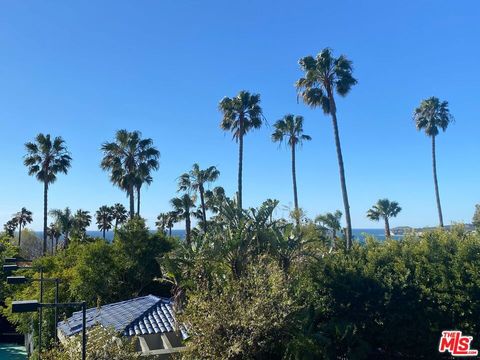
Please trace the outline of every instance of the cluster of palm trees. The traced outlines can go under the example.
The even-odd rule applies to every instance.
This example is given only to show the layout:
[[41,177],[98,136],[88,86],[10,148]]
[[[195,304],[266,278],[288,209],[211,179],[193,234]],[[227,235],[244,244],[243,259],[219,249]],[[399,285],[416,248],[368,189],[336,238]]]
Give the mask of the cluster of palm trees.
[[13,237],[15,232],[18,227],[18,246],[21,247],[21,238],[22,228],[33,221],[32,212],[28,210],[23,206],[20,211],[13,215],[11,219],[4,224],[4,230],[9,236]]
[[[350,209],[339,129],[335,95],[346,96],[357,81],[353,76],[352,62],[342,54],[336,58],[328,47],[315,56],[307,56],[300,59],[299,63],[303,75],[295,84],[300,99],[310,108],[321,108],[325,114],[331,117],[336,149],[346,226],[345,233],[348,249],[352,245],[352,229]],[[139,131],[118,130],[113,141],[104,143],[101,148],[104,154],[101,164],[102,169],[109,172],[111,182],[125,192],[129,200],[129,217],[140,216],[141,194],[142,187],[153,182],[152,172],[158,169],[160,153],[153,144],[153,139],[143,137]],[[60,173],[68,174],[72,159],[61,136],[52,139],[50,135],[39,134],[34,141],[25,144],[27,152],[24,159],[29,175],[35,176],[44,185],[44,203],[43,250],[46,254],[47,244],[48,190]],[[184,191],[183,195],[170,200],[174,211],[159,215],[158,222],[159,227],[171,230],[174,223],[181,220],[186,222],[187,241],[190,241],[191,216],[199,217],[203,231],[207,231],[208,224],[206,213],[208,207],[204,185],[215,180],[218,176],[218,171],[213,167],[201,171],[198,165],[194,165],[193,170],[181,176],[179,180],[179,191]],[[243,209],[243,188],[242,184],[243,170],[244,136],[253,130],[261,128],[264,118],[263,111],[260,105],[260,95],[242,90],[234,98],[224,97],[219,104],[219,109],[222,114],[221,128],[232,133],[234,139],[238,144],[238,187],[236,201],[238,209]],[[440,226],[444,226],[438,186],[436,163],[436,137],[441,130],[445,131],[453,119],[449,111],[447,102],[431,97],[421,102],[420,106],[415,109],[413,117],[418,130],[423,130],[432,140],[432,151],[434,186]],[[289,114],[275,123],[272,141],[287,144],[291,151],[292,176],[294,205],[298,224],[300,211],[295,164],[297,147],[312,138],[303,133],[303,116]],[[107,208],[102,210],[101,225],[107,232],[111,227]],[[22,225],[12,222],[7,225],[8,231]],[[200,208],[195,204],[197,195],[200,197]]]
[[[207,214],[207,210],[213,210],[213,206],[210,206],[211,200],[214,196],[224,189],[217,188],[212,191],[206,188],[209,184],[217,180],[220,175],[219,171],[215,166],[211,166],[205,169],[201,169],[197,163],[194,163],[191,170],[181,175],[178,179],[178,192],[184,192],[181,196],[173,198],[170,202],[173,210],[166,213],[162,213],[158,215],[156,225],[162,231],[168,228],[170,236],[172,227],[176,222],[185,221],[186,242],[190,244],[191,238],[191,218],[197,218],[203,231],[207,232],[208,227]],[[198,197],[200,200],[200,206],[195,205]]]

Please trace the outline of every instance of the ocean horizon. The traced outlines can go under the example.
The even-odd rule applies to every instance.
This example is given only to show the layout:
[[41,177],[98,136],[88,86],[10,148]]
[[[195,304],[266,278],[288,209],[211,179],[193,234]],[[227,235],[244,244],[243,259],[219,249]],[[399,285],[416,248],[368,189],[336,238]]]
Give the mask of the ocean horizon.
[[[351,230],[354,237],[354,240],[358,240],[362,243],[365,239],[366,235],[370,235],[375,237],[381,240],[385,240],[385,230],[382,228],[355,228]],[[103,234],[102,231],[94,230],[88,230],[87,235],[94,238],[103,238]],[[185,230],[181,229],[172,229],[172,235],[180,238],[181,239],[185,239]],[[111,241],[113,240],[114,235],[113,231],[107,231],[106,234],[106,240]],[[43,238],[43,231],[33,231],[39,238]],[[401,239],[403,235],[392,235],[392,239]],[[152,233],[156,232],[156,230],[151,230]]]

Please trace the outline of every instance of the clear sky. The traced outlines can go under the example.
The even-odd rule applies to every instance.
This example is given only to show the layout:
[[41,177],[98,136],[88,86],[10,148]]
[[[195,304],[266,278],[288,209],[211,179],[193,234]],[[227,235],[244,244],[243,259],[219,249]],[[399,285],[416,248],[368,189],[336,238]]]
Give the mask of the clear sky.
[[[432,175],[430,139],[416,131],[410,115],[422,99],[433,95],[449,101],[456,123],[437,139],[439,184],[446,223],[471,220],[475,202],[480,202],[478,187],[480,71],[479,1],[252,1],[4,1],[0,3],[0,224],[25,205],[34,212],[33,229],[42,228],[42,185],[28,175],[23,163],[24,144],[40,132],[63,136],[74,159],[68,176],[60,176],[50,190],[50,207],[95,210],[101,205],[127,201],[125,195],[109,183],[108,175],[99,168],[101,142],[112,139],[117,129],[140,130],[145,137],[151,137],[161,152],[161,166],[151,186],[143,193],[143,214],[152,226],[157,213],[169,210],[169,201],[176,193],[176,178],[196,161],[203,167],[215,164],[222,173],[219,182],[232,196],[236,188],[237,146],[219,127],[220,117],[217,106],[220,99],[244,89],[261,94],[265,117],[270,125],[288,112],[305,116],[305,132],[314,138],[297,153],[299,200],[309,216],[343,208],[331,122],[320,110],[311,110],[297,101],[294,83],[301,75],[297,59],[328,47],[351,58],[358,84],[345,99],[338,100],[338,114],[351,207],[353,227],[381,227],[365,218],[366,210],[381,196],[398,201],[404,209],[392,225],[424,226],[437,224]],[[249,134],[245,141],[244,174],[244,206],[256,206],[268,197],[281,200],[278,216],[285,214],[284,206],[293,206],[289,151],[270,142],[271,126]]]

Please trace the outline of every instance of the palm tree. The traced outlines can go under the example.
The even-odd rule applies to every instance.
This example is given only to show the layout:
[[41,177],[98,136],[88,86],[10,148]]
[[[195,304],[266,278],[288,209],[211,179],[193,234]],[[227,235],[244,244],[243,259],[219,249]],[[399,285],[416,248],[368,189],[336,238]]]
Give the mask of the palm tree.
[[73,220],[72,233],[74,233],[83,241],[86,237],[86,231],[89,226],[90,226],[92,218],[89,211],[87,211],[79,209],[75,214],[73,217]]
[[439,133],[439,129],[446,132],[448,125],[454,121],[453,116],[450,114],[447,101],[441,101],[435,97],[431,97],[422,101],[419,107],[415,109],[413,117],[417,130],[424,130],[426,135],[432,138],[432,151],[433,173],[435,193],[440,227],[443,227],[443,219],[438,186],[436,164],[436,149],[435,141],[436,137]]
[[385,235],[387,239],[391,237],[390,229],[389,218],[396,217],[401,210],[401,208],[397,202],[386,199],[379,199],[376,204],[372,206],[373,207],[367,211],[367,217],[373,221],[379,221],[382,217],[385,222]]
[[[291,149],[291,155],[292,177],[293,183],[294,203],[295,211],[298,215],[299,210],[296,177],[296,149],[297,145],[302,145],[304,141],[310,141],[311,137],[303,133],[303,116],[295,116],[291,114],[283,116],[283,119],[277,121],[274,125],[275,130],[272,135],[272,141],[281,143],[286,142]],[[299,219],[297,215],[297,226],[299,222]]]
[[[58,241],[61,236],[61,232],[59,227],[58,224],[54,223],[51,223],[49,227],[47,228],[48,234],[51,240],[51,250],[52,256],[54,253],[54,249],[57,249],[58,245]],[[54,243],[54,239],[55,241],[55,246]]]
[[202,170],[196,162],[190,171],[181,175],[179,179],[178,185],[179,191],[192,191],[196,193],[198,192],[200,196],[203,227],[205,232],[207,229],[206,209],[207,210],[205,199],[205,184],[213,182],[217,180],[220,174],[218,170],[215,166],[211,166],[206,169]]
[[251,94],[246,91],[241,91],[236,97],[232,98],[225,97],[220,101],[219,108],[223,115],[220,127],[226,131],[232,131],[233,137],[239,144],[238,182],[238,192],[237,196],[238,208],[242,210],[242,182],[243,160],[243,137],[251,130],[261,128],[263,116],[260,104],[260,95],[256,94]]
[[[142,139],[139,131],[130,132],[126,130],[119,130],[116,134],[114,142],[107,142],[102,145],[102,150],[104,154],[101,164],[102,169],[110,171],[110,179],[112,183],[126,192],[130,203],[130,217],[133,218],[135,214],[134,199],[134,194],[136,188],[138,197],[141,185],[146,180],[145,169],[155,169],[153,165],[158,159],[160,155],[159,151],[154,147],[152,139]],[[137,199],[138,210],[139,210],[139,199]]]
[[326,228],[331,230],[333,239],[337,238],[336,237],[337,232],[341,230],[341,225],[340,221],[343,214],[340,210],[337,210],[333,213],[328,212],[327,214],[319,215],[315,218],[315,222]]
[[103,205],[97,210],[96,215],[96,220],[98,227],[98,229],[102,231],[103,233],[103,239],[106,239],[106,232],[110,230],[112,228],[113,214],[113,208],[106,205]]
[[165,230],[167,226],[168,218],[168,213],[161,213],[157,216],[157,220],[155,224],[158,230],[162,232],[163,233],[165,233]]
[[190,196],[190,195],[186,193],[179,197],[174,198],[170,201],[176,215],[177,221],[183,220],[185,221],[186,237],[186,241],[189,245],[191,241],[191,217],[195,207],[195,198]]
[[21,245],[21,238],[22,226],[24,227],[25,226],[33,221],[32,214],[32,212],[28,210],[24,207],[22,207],[21,211],[20,211],[14,215],[14,217],[19,227],[18,246],[19,248]]
[[141,188],[143,184],[149,185],[154,181],[150,173],[154,170],[158,170],[159,166],[159,162],[160,152],[153,147],[153,143],[152,139],[145,139],[140,142],[139,160],[137,173],[135,185],[137,193],[137,216],[140,216],[140,200]]
[[121,204],[120,203],[116,203],[112,208],[112,217],[115,222],[114,225],[114,231],[116,231],[119,224],[123,224],[127,219],[127,211],[125,207]]
[[352,229],[344,166],[337,119],[337,110],[334,95],[335,90],[339,96],[346,96],[352,87],[357,81],[352,74],[352,63],[344,55],[334,58],[330,49],[326,48],[319,53],[316,57],[308,56],[299,60],[300,67],[304,73],[304,77],[300,78],[296,83],[297,89],[304,103],[313,108],[322,107],[324,113],[331,115],[338,161],[342,194],[345,211],[347,248],[349,249],[352,244]]
[[64,247],[67,248],[70,239],[69,237],[71,232],[74,228],[74,217],[69,207],[66,207],[64,210],[56,209],[50,211],[50,214],[55,218],[55,223],[60,231],[64,237]]
[[4,225],[4,230],[9,237],[13,237],[14,235],[14,233],[18,225],[17,220],[16,218],[12,218],[11,220],[7,221]]
[[27,152],[24,158],[24,165],[28,167],[28,174],[32,176],[35,175],[38,181],[44,182],[44,213],[43,236],[43,253],[46,254],[47,248],[47,226],[48,204],[48,192],[49,186],[55,182],[57,178],[57,174],[62,173],[67,174],[70,167],[72,159],[65,145],[65,141],[60,137],[55,137],[52,142],[50,134],[45,135],[41,133],[36,136],[35,142],[29,142],[25,144]]

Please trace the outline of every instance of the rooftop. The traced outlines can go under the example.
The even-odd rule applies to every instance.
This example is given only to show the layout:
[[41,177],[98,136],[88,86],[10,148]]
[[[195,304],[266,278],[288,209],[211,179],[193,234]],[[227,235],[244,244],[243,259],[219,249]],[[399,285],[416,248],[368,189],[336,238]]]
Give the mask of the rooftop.
[[[123,301],[105,305],[98,308],[93,308],[87,309],[86,317],[87,329],[95,325],[101,325],[106,328],[112,328],[126,336],[130,336],[171,332],[179,329],[184,339],[188,336],[182,327],[176,328],[175,319],[172,306],[172,300],[165,298],[161,298],[151,295]],[[64,321],[58,323],[59,330],[66,336],[70,336],[79,333],[82,328],[82,311],[73,313],[71,317]]]

